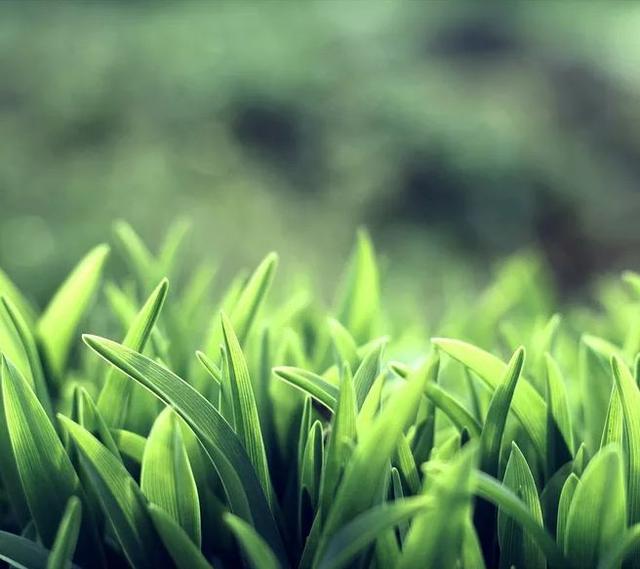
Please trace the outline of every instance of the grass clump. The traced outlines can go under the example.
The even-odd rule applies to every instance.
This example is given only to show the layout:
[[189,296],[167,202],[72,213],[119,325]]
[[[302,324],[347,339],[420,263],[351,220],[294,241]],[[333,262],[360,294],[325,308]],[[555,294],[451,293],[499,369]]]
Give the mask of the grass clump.
[[[172,291],[184,228],[172,231],[158,254],[152,253],[128,224],[118,223],[114,235],[132,276],[119,284],[102,279],[110,247],[99,245],[78,264],[41,313],[0,273],[0,478],[2,493],[0,558],[17,567],[223,567],[337,569],[346,567],[449,568],[615,568],[640,566],[640,337],[640,276],[630,273],[600,290],[600,308],[571,308],[562,320],[553,310],[552,295],[536,261],[521,255],[503,266],[490,287],[474,303],[452,294],[430,340],[419,322],[398,321],[382,311],[379,269],[370,239],[361,232],[333,308],[324,308],[307,285],[272,285],[278,258],[270,253],[251,274],[231,278],[217,303],[208,300],[213,274],[206,266]],[[79,338],[81,326],[107,327],[120,326],[114,340],[91,333]]]

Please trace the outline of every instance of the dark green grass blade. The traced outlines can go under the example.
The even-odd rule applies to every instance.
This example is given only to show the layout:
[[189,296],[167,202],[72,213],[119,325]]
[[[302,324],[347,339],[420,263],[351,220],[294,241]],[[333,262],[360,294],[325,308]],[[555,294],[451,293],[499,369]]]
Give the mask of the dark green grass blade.
[[47,562],[47,569],[69,569],[71,566],[79,535],[82,516],[82,503],[76,496],[72,496],[69,500],[63,517],[61,521]]

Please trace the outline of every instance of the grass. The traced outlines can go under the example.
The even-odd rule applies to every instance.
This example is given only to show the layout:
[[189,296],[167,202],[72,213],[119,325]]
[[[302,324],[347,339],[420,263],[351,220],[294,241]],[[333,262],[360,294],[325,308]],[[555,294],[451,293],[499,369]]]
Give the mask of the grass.
[[[308,284],[273,283],[279,258],[269,253],[252,273],[232,278],[216,303],[208,300],[214,274],[204,265],[174,291],[184,229],[172,231],[158,253],[151,252],[129,225],[118,223],[114,240],[132,275],[119,283],[102,278],[111,249],[103,244],[87,253],[41,312],[0,272],[0,346],[2,351],[0,403],[1,558],[14,566],[30,568],[103,567],[224,567],[338,569],[345,567],[450,568],[615,568],[640,566],[640,301],[640,276],[630,272],[600,288],[597,306],[571,307],[563,318],[552,312],[552,295],[536,261],[521,255],[503,266],[488,289],[472,303],[453,296],[433,329],[460,337],[425,337],[415,322],[401,322],[384,312],[377,259],[368,235],[360,233],[332,308],[324,307]],[[117,325],[116,341],[96,335],[79,331]]]

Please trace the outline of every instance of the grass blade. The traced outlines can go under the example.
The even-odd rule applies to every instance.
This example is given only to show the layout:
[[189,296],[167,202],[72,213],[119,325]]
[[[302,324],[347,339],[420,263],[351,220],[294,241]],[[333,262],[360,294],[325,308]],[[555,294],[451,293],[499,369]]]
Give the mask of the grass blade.
[[140,483],[142,492],[151,503],[162,509],[179,524],[196,546],[200,547],[201,537],[200,503],[194,477],[182,437],[181,430],[174,412],[171,408],[166,408],[155,421],[147,440],[143,456]]
[[82,503],[76,496],[72,496],[69,500],[65,511],[57,532],[47,563],[47,569],[69,569],[71,566],[79,535],[82,516]]
[[315,373],[298,368],[288,366],[274,367],[273,371],[278,378],[283,380],[287,383],[301,390],[323,405],[328,409],[332,411],[335,409],[339,391],[337,387]]
[[98,287],[103,267],[109,254],[109,247],[105,245],[99,245],[87,254],[73,270],[52,298],[37,324],[38,339],[42,346],[50,368],[55,377],[59,377],[65,368],[76,330]]
[[281,569],[282,565],[278,561],[270,547],[254,529],[242,519],[232,514],[226,514],[223,519],[231,529],[239,543],[250,565],[254,569]]
[[0,531],[0,559],[19,569],[47,569],[47,562],[50,552],[37,543],[24,537],[19,536],[5,531]]

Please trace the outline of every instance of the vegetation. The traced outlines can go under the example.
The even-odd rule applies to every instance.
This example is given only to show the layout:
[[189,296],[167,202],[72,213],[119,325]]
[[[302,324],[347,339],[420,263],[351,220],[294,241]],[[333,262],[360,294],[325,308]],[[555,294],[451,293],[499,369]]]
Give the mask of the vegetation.
[[[334,304],[324,308],[307,281],[273,284],[278,256],[269,253],[253,272],[232,278],[215,304],[208,300],[214,274],[205,265],[174,291],[183,231],[172,231],[157,254],[151,252],[127,223],[115,228],[116,242],[130,268],[131,278],[100,285],[110,247],[98,245],[77,266],[40,314],[4,274],[0,274],[1,310],[0,472],[3,496],[0,558],[18,567],[175,567],[186,569],[218,567],[337,569],[344,567],[452,568],[511,567],[640,567],[640,316],[640,275],[625,273],[624,284],[608,284],[599,292],[600,307],[570,308],[564,318],[550,312],[551,298],[538,262],[525,256],[509,261],[480,299],[464,304],[455,296],[431,329],[465,339],[425,338],[420,322],[406,322],[383,312],[379,268],[368,235],[360,233]],[[86,333],[82,348],[78,331],[105,328],[117,341]]]

